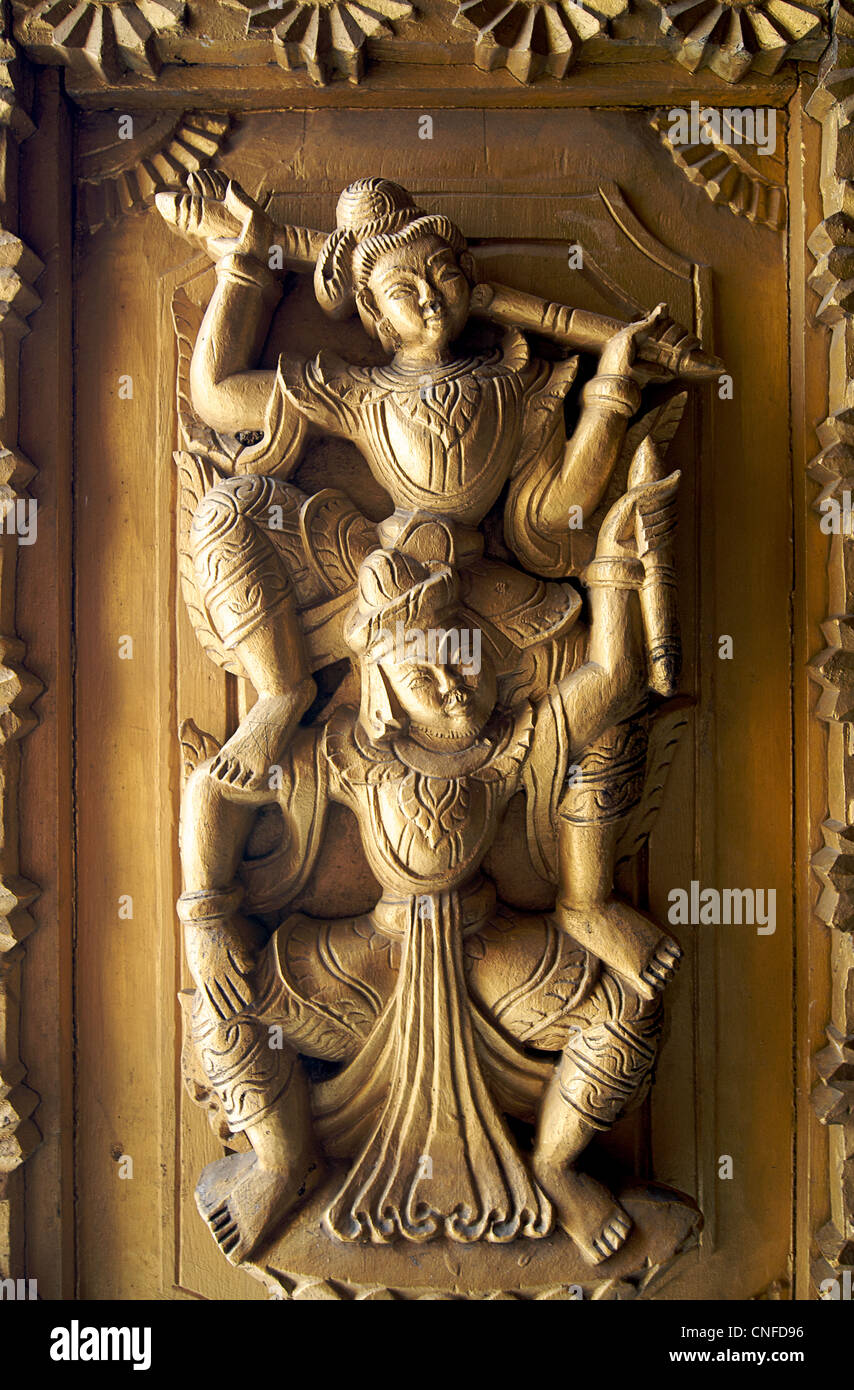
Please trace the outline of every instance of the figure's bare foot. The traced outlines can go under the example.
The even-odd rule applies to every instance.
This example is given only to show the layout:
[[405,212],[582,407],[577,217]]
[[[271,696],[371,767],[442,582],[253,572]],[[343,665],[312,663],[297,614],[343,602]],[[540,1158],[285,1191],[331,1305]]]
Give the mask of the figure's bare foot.
[[560,1225],[573,1239],[591,1263],[598,1264],[614,1255],[624,1243],[632,1227],[632,1220],[609,1191],[594,1179],[572,1167],[556,1167],[534,1155],[534,1170],[540,1184],[554,1203]]
[[612,899],[577,908],[559,901],[555,913],[560,926],[580,944],[629,981],[641,998],[651,1001],[669,984],[679,966],[683,952],[676,940],[627,903]]
[[305,1170],[301,1168],[295,1173],[261,1167],[255,1153],[230,1154],[203,1169],[195,1193],[197,1206],[221,1250],[232,1264],[237,1265],[248,1258],[263,1238],[270,1236],[288,1212],[302,1203],[316,1187],[321,1175],[321,1163],[311,1160]]
[[209,774],[222,783],[245,790],[258,790],[268,783],[274,789],[271,773],[293,730],[314,697],[316,689],[314,680],[304,680],[295,690],[286,693],[262,695],[248,712],[233,735],[224,744],[214,759]]

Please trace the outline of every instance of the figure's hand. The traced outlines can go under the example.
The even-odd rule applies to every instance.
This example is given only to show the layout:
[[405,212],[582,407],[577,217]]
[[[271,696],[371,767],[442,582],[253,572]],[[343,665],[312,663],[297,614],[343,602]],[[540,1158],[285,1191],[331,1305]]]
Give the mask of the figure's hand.
[[245,1010],[251,1004],[252,994],[249,978],[256,965],[257,953],[262,943],[262,933],[244,918],[238,917],[225,922],[190,928],[184,933],[188,963],[195,980],[216,1016],[225,1020]]
[[611,337],[604,348],[600,357],[598,369],[598,375],[632,376],[631,369],[636,359],[641,342],[653,334],[653,330],[663,323],[668,322],[667,307],[662,301],[652,311],[640,319],[627,325]]
[[266,265],[275,233],[271,220],[253,199],[234,181],[215,171],[203,171],[188,176],[186,193],[159,193],[154,200],[161,215],[183,235],[203,246],[210,258],[215,262],[234,251],[248,255]]
[[612,557],[631,558],[641,557],[666,543],[675,525],[676,495],[681,475],[678,469],[665,478],[644,483],[630,488],[610,509],[601,525],[597,542],[596,558]]

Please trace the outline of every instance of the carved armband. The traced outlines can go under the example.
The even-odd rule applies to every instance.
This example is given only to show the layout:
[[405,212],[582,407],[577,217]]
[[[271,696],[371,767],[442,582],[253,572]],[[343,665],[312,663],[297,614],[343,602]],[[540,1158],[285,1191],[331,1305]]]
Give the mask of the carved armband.
[[583,575],[584,583],[589,587],[604,587],[614,589],[640,589],[644,579],[644,568],[642,562],[634,557],[604,556],[594,558],[587,567]]
[[232,884],[228,888],[182,893],[177,902],[177,912],[182,924],[203,927],[219,923],[223,919],[231,916],[239,909],[245,894],[245,888],[240,884]]
[[585,405],[605,406],[628,418],[636,414],[641,402],[641,394],[639,388],[629,377],[621,375],[600,375],[591,379],[585,387],[583,393],[583,401]]
[[242,253],[234,252],[227,255],[217,262],[216,273],[218,278],[238,285],[257,288],[268,301],[273,302],[278,300],[282,291],[281,279],[265,265],[254,257]]

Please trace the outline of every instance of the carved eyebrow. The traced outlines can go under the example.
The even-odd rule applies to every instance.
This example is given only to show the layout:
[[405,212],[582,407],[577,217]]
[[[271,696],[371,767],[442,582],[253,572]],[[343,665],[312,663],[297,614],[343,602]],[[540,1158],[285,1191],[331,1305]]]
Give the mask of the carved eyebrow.
[[432,266],[435,261],[442,259],[456,264],[456,258],[453,251],[450,247],[442,247],[429,256],[427,262],[428,266]]
[[383,287],[387,286],[389,282],[396,283],[402,278],[413,278],[414,273],[404,268],[391,268],[380,275],[380,283]]

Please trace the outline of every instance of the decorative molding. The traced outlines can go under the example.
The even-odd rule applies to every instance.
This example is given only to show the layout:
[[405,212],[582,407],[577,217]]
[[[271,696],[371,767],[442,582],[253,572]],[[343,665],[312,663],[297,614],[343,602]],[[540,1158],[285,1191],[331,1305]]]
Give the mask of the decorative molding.
[[575,4],[573,0],[509,0],[461,0],[454,21],[455,25],[475,34],[474,59],[477,67],[486,72],[503,66],[521,83],[529,83],[541,75],[562,79],[573,65],[585,44],[605,31],[610,21],[628,11],[629,0],[598,0],[592,5]]
[[[21,740],[37,722],[30,707],[42,689],[41,684],[24,666],[24,645],[15,635],[0,636],[0,1277],[10,1276],[13,1252],[20,1245],[22,1222],[20,1186],[14,1181],[15,1171],[41,1141],[31,1117],[39,1097],[24,1084],[25,1070],[19,1051],[22,953],[20,944],[35,925],[28,910],[37,895],[36,886],[19,876],[17,806]],[[0,230],[0,510],[4,520],[17,505],[28,501],[26,487],[36,470],[16,446],[20,339],[29,331],[28,320],[41,303],[33,286],[44,266],[17,235],[16,216],[17,161],[13,147],[34,128],[19,99],[14,48],[3,34],[1,50],[4,100],[0,107],[0,193],[8,222]],[[17,538],[4,526],[0,538],[0,609],[14,620]]]
[[[829,538],[828,587],[832,612],[822,628],[829,645],[812,661],[810,673],[823,689],[815,713],[827,726],[827,818],[823,826],[824,845],[813,858],[813,867],[822,887],[815,913],[831,930],[832,1016],[827,1027],[828,1045],[814,1058],[818,1080],[812,1099],[819,1122],[828,1127],[831,1220],[817,1236],[819,1258],[811,1270],[817,1286],[854,1265],[854,1113],[851,1077],[854,1058],[854,811],[854,537],[843,531]],[[854,9],[836,0],[832,13],[832,40],[819,70],[818,83],[806,110],[822,124],[822,196],[824,219],[807,242],[816,264],[808,282],[820,300],[815,319],[829,328],[828,414],[817,430],[822,448],[810,466],[810,475],[823,487],[814,507],[833,497],[841,504],[854,476],[854,388],[850,368],[854,346],[854,218],[851,214],[854,173],[850,142],[850,98],[854,88]]]
[[16,37],[32,56],[45,62],[58,62],[83,75],[93,73],[104,82],[116,82],[128,71],[154,79],[160,71],[161,62],[157,44],[158,36],[180,30],[185,9],[184,0],[37,0],[33,3],[17,0]]
[[78,165],[79,220],[91,233],[127,214],[151,206],[157,193],[181,187],[187,175],[207,167],[221,150],[231,125],[230,116],[189,112],[177,116],[173,113],[156,117],[131,140],[118,139],[110,145],[82,155]]
[[393,22],[413,15],[413,6],[406,0],[366,0],[365,4],[352,0],[279,0],[225,0],[225,4],[246,14],[246,34],[257,37],[270,33],[277,62],[288,71],[305,68],[315,85],[326,85],[336,71],[353,83],[358,83],[364,76],[367,40],[393,34]]
[[745,145],[744,150],[722,141],[717,126],[704,119],[705,112],[700,111],[698,118],[700,140],[682,145],[674,142],[670,135],[671,127],[665,111],[660,109],[650,119],[650,123],[674,162],[690,182],[701,188],[715,204],[725,206],[734,214],[778,231],[785,229],[787,218],[787,199],[784,185],[765,174],[753,161],[768,164],[768,158],[744,152],[753,148]]
[[750,70],[765,74],[774,74],[786,59],[817,59],[826,43],[825,17],[827,5],[789,0],[760,0],[752,5],[737,0],[679,0],[661,6],[660,27],[678,61],[692,73],[705,66],[727,82],[736,82]]

